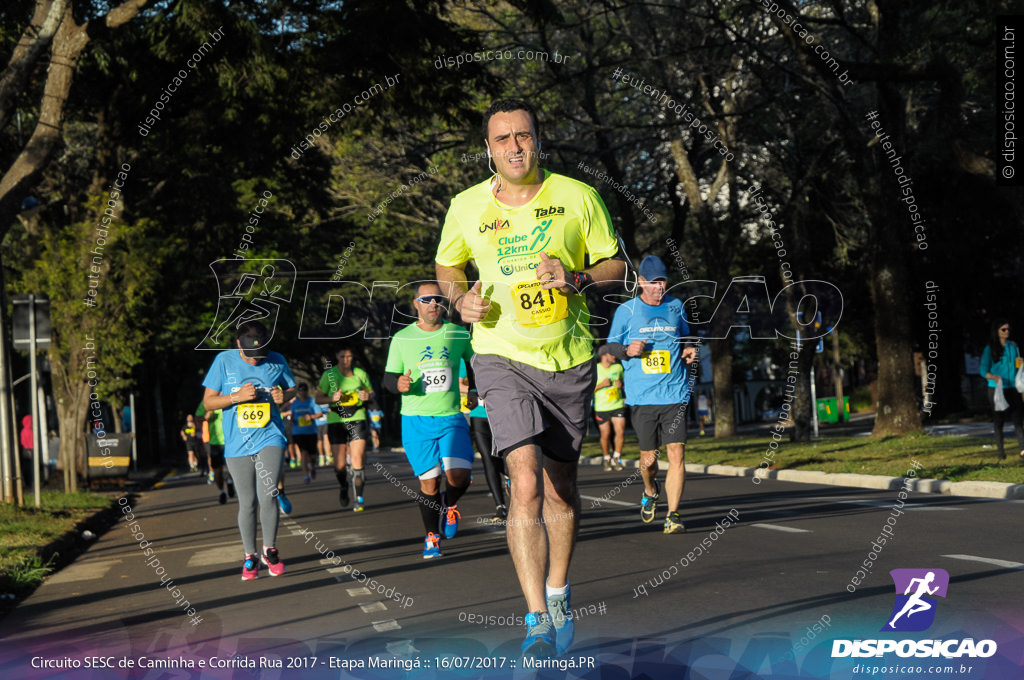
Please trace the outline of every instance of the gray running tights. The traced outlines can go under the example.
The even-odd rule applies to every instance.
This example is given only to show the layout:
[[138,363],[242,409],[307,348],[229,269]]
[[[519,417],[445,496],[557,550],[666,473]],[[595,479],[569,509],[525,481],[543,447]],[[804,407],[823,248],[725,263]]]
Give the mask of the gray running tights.
[[263,536],[263,543],[269,547],[275,547],[278,524],[277,486],[282,470],[284,451],[282,447],[270,446],[262,449],[257,454],[226,458],[226,463],[234,481],[238,500],[238,524],[246,555],[263,552],[257,550],[256,533],[256,510],[259,505],[259,520]]

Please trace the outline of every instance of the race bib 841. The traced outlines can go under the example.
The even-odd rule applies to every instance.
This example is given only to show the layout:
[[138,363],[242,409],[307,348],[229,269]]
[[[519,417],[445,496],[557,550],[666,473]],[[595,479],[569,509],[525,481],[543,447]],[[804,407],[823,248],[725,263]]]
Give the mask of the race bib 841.
[[561,292],[551,289],[546,290],[542,289],[543,282],[539,280],[518,283],[512,287],[512,294],[518,323],[525,327],[540,327],[563,320],[568,316],[567,298]]

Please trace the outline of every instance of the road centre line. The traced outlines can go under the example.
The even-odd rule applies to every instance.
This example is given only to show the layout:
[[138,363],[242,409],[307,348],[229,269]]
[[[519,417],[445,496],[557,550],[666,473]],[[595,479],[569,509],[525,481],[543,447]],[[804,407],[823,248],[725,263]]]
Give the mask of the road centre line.
[[759,523],[755,523],[748,526],[790,533],[812,533],[812,530],[802,529],[773,524]]
[[942,555],[942,557],[967,561],[979,562],[996,566],[1008,569],[1020,570],[1024,570],[1024,563],[982,557],[962,554],[950,554],[948,555]]

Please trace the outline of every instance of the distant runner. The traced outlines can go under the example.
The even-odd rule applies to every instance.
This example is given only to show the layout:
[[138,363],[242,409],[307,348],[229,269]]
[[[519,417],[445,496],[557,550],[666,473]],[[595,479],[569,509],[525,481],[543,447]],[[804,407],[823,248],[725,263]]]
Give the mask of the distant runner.
[[299,383],[297,390],[297,395],[291,403],[290,408],[293,420],[293,438],[299,451],[300,463],[305,475],[304,480],[307,484],[316,478],[317,458],[317,427],[315,423],[320,414],[320,408],[310,395],[307,383]]
[[328,435],[335,462],[336,476],[340,486],[339,500],[342,508],[347,508],[351,503],[346,463],[346,452],[351,455],[352,471],[352,481],[356,496],[356,503],[354,510],[358,512],[364,510],[365,458],[366,445],[370,435],[365,403],[373,399],[374,394],[368,374],[363,369],[353,366],[353,352],[346,347],[337,352],[337,365],[330,368],[322,375],[316,394],[316,403],[332,405],[328,417]]
[[196,410],[196,416],[204,419],[204,428],[208,433],[209,439],[207,443],[207,459],[208,465],[219,493],[219,504],[226,504],[228,497],[235,498],[234,485],[229,475],[225,480],[224,468],[225,464],[225,442],[223,428],[222,410],[207,411],[201,402]]
[[[597,377],[594,394],[594,403],[595,419],[598,423],[604,471],[622,470],[621,453],[623,447],[626,421],[625,414],[625,401],[623,377],[623,368],[605,345],[598,350]],[[614,456],[610,456],[610,449]]]

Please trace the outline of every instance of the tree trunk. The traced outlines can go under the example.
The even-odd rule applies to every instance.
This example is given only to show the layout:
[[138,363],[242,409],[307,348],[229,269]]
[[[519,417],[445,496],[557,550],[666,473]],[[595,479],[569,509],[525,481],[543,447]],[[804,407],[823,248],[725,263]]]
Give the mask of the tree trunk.
[[[60,446],[58,458],[65,469],[70,471],[69,487],[65,491],[78,492],[78,482],[80,474],[84,480],[86,472],[85,447],[85,425],[89,404],[89,387],[84,378],[84,365],[73,350],[72,358],[68,363],[51,361],[51,365],[54,369],[53,394],[57,404],[57,420],[60,432]],[[77,375],[78,381],[71,378]]]
[[842,422],[846,420],[846,415],[844,405],[843,371],[841,366],[840,345],[838,336],[839,330],[835,328],[831,334],[833,355],[832,360],[834,375],[835,393],[837,401],[837,409],[838,421]]
[[711,340],[707,343],[711,347],[715,411],[715,438],[736,436],[735,402],[733,390],[732,371],[733,367],[732,338],[728,337],[724,339]]
[[812,402],[811,395],[811,384],[813,363],[817,341],[813,340],[808,342],[803,342],[799,353],[798,366],[799,373],[797,377],[796,392],[791,409],[791,416],[793,424],[790,434],[790,440],[794,442],[807,442],[811,440],[813,433],[812,417],[815,406]]
[[[878,311],[875,315],[876,350],[878,359],[878,398],[873,436],[885,436],[922,430],[921,418],[917,407],[913,361],[913,346],[910,328],[909,286],[906,263],[902,261],[904,245],[890,243],[876,249],[871,270],[870,285],[874,307]],[[892,233],[898,230],[882,226],[874,231]]]
[[[136,16],[151,0],[128,0],[97,19],[81,24],[75,21],[71,4],[66,0],[53,0],[52,4],[42,1],[37,4],[32,24],[41,26],[37,37],[27,37],[37,29],[27,30],[0,78],[0,122],[13,105],[13,99],[27,81],[27,73],[33,69],[49,42],[51,49],[37,125],[24,148],[0,179],[0,240],[6,234],[20,209],[20,202],[36,183],[62,141],[62,120],[64,108],[72,85],[78,61],[84,49],[94,37],[124,24]],[[62,11],[59,26],[55,26],[57,13]]]
[[[878,197],[869,216],[869,264],[870,288],[875,311],[874,320],[878,366],[878,398],[873,436],[885,436],[922,430],[921,416],[918,410],[913,362],[913,340],[910,325],[911,314],[910,301],[915,296],[910,284],[910,268],[907,259],[911,249],[907,213],[898,201],[898,188],[889,162],[884,162],[882,149],[876,145],[872,153],[874,172],[866,184],[868,195]],[[890,83],[878,83],[879,112],[895,147],[902,152],[908,149],[906,138],[905,100],[900,90]],[[910,154],[904,161],[912,172]]]

